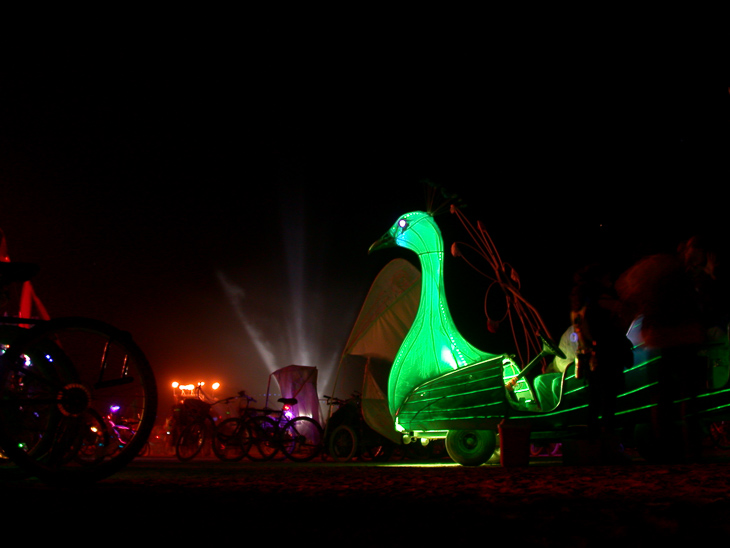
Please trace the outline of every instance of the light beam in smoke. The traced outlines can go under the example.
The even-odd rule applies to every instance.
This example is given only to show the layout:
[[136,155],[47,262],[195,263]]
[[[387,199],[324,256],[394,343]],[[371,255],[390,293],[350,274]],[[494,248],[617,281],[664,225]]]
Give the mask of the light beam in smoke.
[[244,311],[243,303],[245,296],[244,290],[229,280],[222,272],[218,272],[218,278],[237,317],[250,339],[253,343],[260,357],[269,371],[273,373],[279,366],[269,344],[260,331],[248,318]]
[[218,272],[218,279],[240,323],[269,374],[290,364],[318,367],[318,390],[324,392],[337,367],[342,348],[347,338],[347,318],[353,317],[357,310],[357,303],[346,303],[335,295],[330,283],[337,272],[328,272],[328,262],[324,256],[327,242],[317,235],[312,235],[317,246],[308,246],[308,230],[304,210],[304,196],[293,189],[281,199],[282,241],[287,277],[283,292],[274,287],[256,289],[255,300],[259,299],[267,289],[271,289],[273,296],[267,306],[266,313],[277,317],[274,329],[265,329],[265,318],[256,316],[253,311],[250,288],[246,287],[246,281],[234,280],[223,272]]

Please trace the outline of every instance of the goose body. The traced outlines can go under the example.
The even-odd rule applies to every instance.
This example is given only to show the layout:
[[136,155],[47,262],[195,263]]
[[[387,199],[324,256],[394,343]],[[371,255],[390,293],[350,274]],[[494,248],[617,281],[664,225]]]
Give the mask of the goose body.
[[418,385],[462,367],[492,359],[498,356],[483,351],[473,346],[460,334],[453,321],[446,298],[443,275],[444,247],[440,229],[431,215],[420,211],[414,211],[401,216],[385,234],[382,238],[371,246],[371,251],[382,248],[396,246],[411,250],[418,256],[421,267],[421,298],[415,318],[395,358],[388,381],[388,401],[391,414],[395,418],[399,408],[411,391]]

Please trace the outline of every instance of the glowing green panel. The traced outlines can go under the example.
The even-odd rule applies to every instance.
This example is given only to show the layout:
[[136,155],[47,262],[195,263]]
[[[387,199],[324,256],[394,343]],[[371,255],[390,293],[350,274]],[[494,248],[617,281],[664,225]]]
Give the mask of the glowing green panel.
[[385,235],[372,246],[371,250],[393,246],[403,247],[416,253],[420,261],[422,274],[420,303],[415,319],[398,352],[391,370],[388,386],[388,396],[389,408],[393,417],[408,394],[418,385],[460,367],[489,359],[497,356],[478,350],[462,337],[455,326],[446,301],[443,276],[444,247],[441,232],[431,215],[418,211],[402,215]]

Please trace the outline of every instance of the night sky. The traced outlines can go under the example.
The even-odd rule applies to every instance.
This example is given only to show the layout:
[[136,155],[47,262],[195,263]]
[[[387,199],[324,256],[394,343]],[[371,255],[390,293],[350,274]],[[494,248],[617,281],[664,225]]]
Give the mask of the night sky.
[[[372,279],[398,251],[368,257],[368,246],[386,231],[401,212],[427,208],[426,178],[463,199],[469,218],[483,221],[501,254],[522,275],[523,294],[536,305],[558,337],[567,322],[567,293],[574,270],[599,257],[623,268],[643,254],[673,249],[681,239],[704,229],[725,236],[727,199],[718,194],[727,184],[726,150],[730,117],[727,72],[703,55],[602,51],[541,47],[526,54],[480,49],[405,46],[385,51],[359,46],[339,48],[326,44],[261,51],[190,43],[183,46],[51,48],[38,55],[15,55],[0,67],[0,222],[13,260],[36,262],[42,266],[33,286],[52,316],[85,315],[129,329],[150,359],[163,389],[172,381],[223,380],[228,395],[242,388],[255,395],[265,391],[270,368],[296,363],[320,368],[320,394],[331,391],[331,375]],[[486,285],[470,268],[454,259],[446,268],[456,322],[485,351],[504,350],[486,330],[481,304]],[[447,242],[467,238],[451,214],[440,220]]]

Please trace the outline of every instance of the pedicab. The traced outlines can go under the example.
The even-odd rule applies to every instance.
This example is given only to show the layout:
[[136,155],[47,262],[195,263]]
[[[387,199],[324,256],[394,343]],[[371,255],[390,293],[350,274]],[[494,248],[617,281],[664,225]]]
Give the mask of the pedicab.
[[402,445],[402,436],[394,429],[385,394],[391,365],[417,311],[420,291],[420,273],[409,261],[399,258],[391,261],[378,273],[370,288],[342,352],[332,390],[333,394],[344,394],[346,397],[326,396],[331,411],[325,427],[325,446],[330,457],[337,461],[346,461],[357,459],[388,460],[396,447]]
[[[247,455],[253,460],[268,460],[281,450],[287,458],[300,462],[309,461],[321,453],[323,446],[323,430],[320,423],[319,401],[317,391],[317,367],[290,365],[273,372],[269,377],[266,400],[262,415],[252,417],[254,442],[258,452],[257,458],[251,452]],[[271,377],[275,378],[281,390],[281,396],[277,401],[282,404],[281,409],[275,410],[269,407]]]
[[[475,229],[457,208],[452,206],[452,213],[457,214],[474,237],[476,246],[490,262],[495,274],[495,279],[510,296],[512,305],[525,328],[529,351],[524,368],[513,355],[489,353],[475,347],[466,340],[455,326],[447,303],[443,277],[444,245],[442,234],[433,216],[427,212],[413,211],[400,216],[388,231],[370,247],[370,252],[396,245],[417,254],[421,268],[421,284],[418,310],[393,362],[388,381],[387,401],[393,427],[405,441],[444,439],[449,456],[458,464],[476,466],[487,462],[495,451],[498,431],[502,465],[528,464],[531,440],[562,442],[582,435],[588,423],[588,380],[576,376],[575,364],[551,338],[538,313],[521,295],[508,267],[501,260],[481,222]],[[659,357],[655,354],[644,360],[639,348],[635,365],[624,372],[625,388],[618,397],[616,419],[623,432],[633,434],[637,426],[649,423],[657,401]],[[725,336],[724,343],[715,346],[714,353],[722,356],[725,363],[720,366],[716,357],[711,358],[713,375],[709,376],[705,391],[699,395],[697,415],[705,421],[714,421],[727,415],[730,405],[727,360],[727,340]],[[562,372],[539,374],[538,365],[552,359],[564,359],[569,362]],[[459,250],[452,246],[452,254],[459,255]]]
[[267,389],[267,395],[264,407],[269,408],[268,398],[271,390],[271,379],[274,378],[279,386],[281,394],[281,398],[289,401],[288,413],[290,418],[303,416],[308,417],[320,424],[320,412],[317,386],[318,374],[318,369],[312,366],[290,365],[279,369],[270,374]]

